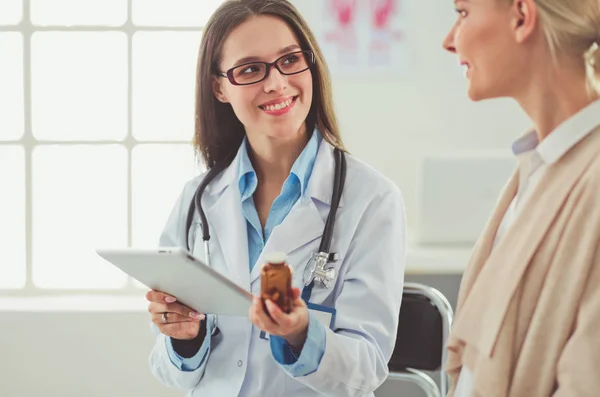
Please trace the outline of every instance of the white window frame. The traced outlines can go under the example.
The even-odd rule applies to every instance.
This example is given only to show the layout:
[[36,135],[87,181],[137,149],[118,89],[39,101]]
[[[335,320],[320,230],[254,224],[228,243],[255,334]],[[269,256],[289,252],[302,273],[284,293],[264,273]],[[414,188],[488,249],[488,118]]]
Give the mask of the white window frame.
[[[132,73],[132,43],[133,35],[138,32],[202,32],[204,26],[143,26],[135,25],[132,20],[132,0],[127,0],[127,18],[124,24],[120,26],[87,25],[83,26],[39,26],[31,23],[30,0],[23,0],[22,21],[16,25],[0,25],[0,32],[15,32],[23,34],[23,64],[24,134],[20,139],[14,140],[0,141],[0,145],[20,146],[24,148],[25,156],[25,217],[26,277],[24,287],[19,289],[0,289],[0,298],[29,297],[37,298],[87,295],[98,296],[139,296],[144,290],[135,285],[130,277],[125,287],[118,289],[48,289],[35,286],[32,279],[33,242],[32,235],[33,220],[32,215],[32,152],[36,147],[49,144],[70,146],[79,144],[90,145],[100,145],[113,144],[122,145],[128,151],[127,178],[128,182],[127,213],[127,245],[132,246],[132,150],[139,145],[154,144],[186,144],[183,140],[138,140],[133,136],[132,125]],[[82,140],[78,141],[44,140],[37,139],[33,136],[31,105],[32,101],[31,78],[31,41],[33,33],[46,31],[69,32],[121,32],[127,35],[127,68],[128,82],[127,92],[128,96],[127,107],[127,136],[122,140]]]

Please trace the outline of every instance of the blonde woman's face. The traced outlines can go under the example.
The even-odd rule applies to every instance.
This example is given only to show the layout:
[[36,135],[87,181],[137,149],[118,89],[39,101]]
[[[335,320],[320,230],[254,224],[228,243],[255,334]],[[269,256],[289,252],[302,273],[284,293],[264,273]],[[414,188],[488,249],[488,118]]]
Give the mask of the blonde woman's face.
[[515,84],[519,84],[518,77],[519,66],[515,52],[517,45],[514,39],[512,24],[513,20],[509,2],[498,0],[455,0],[457,19],[444,41],[443,45],[445,49],[457,55],[459,63],[464,67],[466,77],[469,83],[468,94],[471,99],[476,101],[496,97],[511,96],[515,88]]

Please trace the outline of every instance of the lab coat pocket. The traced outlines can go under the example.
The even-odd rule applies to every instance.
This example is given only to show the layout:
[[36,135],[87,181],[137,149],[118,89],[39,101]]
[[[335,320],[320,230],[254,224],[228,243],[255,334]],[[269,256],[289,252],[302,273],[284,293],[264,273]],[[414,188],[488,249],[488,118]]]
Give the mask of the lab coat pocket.
[[[314,318],[321,322],[324,326],[333,330],[335,318],[336,312],[335,308],[325,306],[312,303],[307,303],[307,308]],[[269,338],[268,334],[264,331],[261,331],[259,337],[264,340],[268,340]]]
[[326,327],[333,329],[335,320],[336,310],[335,308],[328,307],[321,305],[314,304],[309,302],[307,305],[309,312],[320,322]]

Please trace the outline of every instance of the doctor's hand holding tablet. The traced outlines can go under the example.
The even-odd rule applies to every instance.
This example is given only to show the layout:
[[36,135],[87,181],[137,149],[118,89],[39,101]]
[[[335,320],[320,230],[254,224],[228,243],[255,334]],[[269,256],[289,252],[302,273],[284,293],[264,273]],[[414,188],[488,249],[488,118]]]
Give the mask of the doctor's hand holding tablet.
[[205,315],[177,302],[176,298],[158,291],[151,290],[146,294],[146,298],[150,303],[148,309],[150,313],[152,322],[155,324],[161,333],[172,338],[180,340],[189,340],[197,337],[200,329],[200,321],[205,319]]

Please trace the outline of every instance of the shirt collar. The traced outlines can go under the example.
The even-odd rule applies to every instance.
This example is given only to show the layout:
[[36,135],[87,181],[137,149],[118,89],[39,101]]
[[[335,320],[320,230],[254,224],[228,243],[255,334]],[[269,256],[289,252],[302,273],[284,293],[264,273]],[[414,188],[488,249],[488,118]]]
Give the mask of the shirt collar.
[[537,150],[545,163],[552,164],[559,160],[563,155],[584,138],[600,124],[600,100],[597,100],[580,111],[557,127],[554,131],[539,144]]
[[[322,138],[321,134],[316,128],[304,149],[294,163],[291,170],[290,175],[295,175],[298,179],[300,183],[301,195],[304,196],[309,182]],[[249,144],[245,136],[240,149],[240,157],[238,178],[240,191],[242,197],[242,201],[254,193],[257,185],[256,173],[251,162],[248,152]]]
[[322,138],[320,133],[316,128],[302,152],[293,165],[290,173],[296,175],[300,182],[301,188],[301,195],[304,196],[309,182]]
[[535,150],[539,143],[536,131],[532,130],[527,133],[519,138],[513,143],[512,147],[512,151],[515,156],[519,156],[530,151]]
[[524,153],[535,149],[536,153],[545,165],[550,165],[556,162],[580,141],[584,138],[600,124],[600,100],[597,100],[586,107],[562,123],[540,143],[538,139],[535,131],[531,131],[517,140],[513,145],[513,153],[518,156]]

